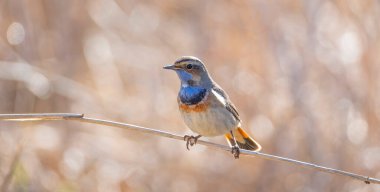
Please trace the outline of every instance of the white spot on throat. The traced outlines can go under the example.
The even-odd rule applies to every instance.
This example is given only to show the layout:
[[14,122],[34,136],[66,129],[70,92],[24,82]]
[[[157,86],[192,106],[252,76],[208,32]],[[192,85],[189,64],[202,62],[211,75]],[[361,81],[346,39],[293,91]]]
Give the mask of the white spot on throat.
[[214,90],[212,90],[212,92],[220,102],[224,105],[226,105],[226,101],[224,97]]
[[185,88],[189,86],[188,83],[183,83],[182,82],[181,87]]

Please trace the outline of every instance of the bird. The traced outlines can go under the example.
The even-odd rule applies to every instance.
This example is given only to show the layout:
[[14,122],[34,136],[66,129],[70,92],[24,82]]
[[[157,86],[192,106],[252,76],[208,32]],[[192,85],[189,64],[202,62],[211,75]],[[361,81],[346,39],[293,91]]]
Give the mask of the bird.
[[187,127],[199,135],[193,136],[185,135],[184,138],[188,151],[190,146],[195,145],[198,139],[203,136],[207,137],[211,137],[224,135],[231,149],[231,153],[234,155],[235,159],[239,159],[240,149],[244,149],[254,151],[261,151],[261,145],[251,137],[243,129],[241,125],[242,121],[236,108],[225,91],[212,79],[205,65],[200,59],[193,56],[183,56],[178,59],[172,64],[162,67],[165,69],[174,70],[177,74],[180,80],[180,87],[177,99],[179,110]]

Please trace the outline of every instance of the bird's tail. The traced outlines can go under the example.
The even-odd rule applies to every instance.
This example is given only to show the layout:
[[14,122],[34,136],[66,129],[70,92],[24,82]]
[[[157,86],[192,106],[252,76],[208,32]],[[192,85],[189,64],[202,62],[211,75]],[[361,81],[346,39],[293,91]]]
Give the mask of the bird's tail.
[[261,149],[261,145],[248,135],[243,129],[239,127],[239,128],[233,130],[233,135],[232,137],[231,133],[229,133],[225,134],[226,139],[229,144],[231,147],[235,145],[235,143],[233,136],[236,137],[235,138],[236,140],[239,147],[239,148],[254,151],[260,151]]

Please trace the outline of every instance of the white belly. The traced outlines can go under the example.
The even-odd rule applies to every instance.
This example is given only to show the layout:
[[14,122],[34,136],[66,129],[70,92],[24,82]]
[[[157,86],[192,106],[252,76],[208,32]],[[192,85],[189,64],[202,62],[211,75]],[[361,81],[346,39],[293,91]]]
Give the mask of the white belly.
[[180,111],[184,119],[185,124],[193,131],[203,136],[215,136],[222,135],[239,126],[240,122],[235,119],[231,113],[225,108],[221,106],[215,107],[209,107],[204,111],[200,112],[190,111],[191,112]]

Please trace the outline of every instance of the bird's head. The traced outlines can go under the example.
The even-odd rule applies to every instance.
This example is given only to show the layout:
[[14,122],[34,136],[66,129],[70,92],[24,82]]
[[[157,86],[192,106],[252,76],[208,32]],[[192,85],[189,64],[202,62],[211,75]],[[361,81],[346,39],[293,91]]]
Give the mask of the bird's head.
[[184,56],[177,60],[176,60],[174,64],[165,66],[164,69],[170,69],[176,71],[181,81],[181,85],[184,87],[189,86],[194,86],[209,87],[211,86],[213,81],[209,75],[207,70],[205,66],[200,59],[190,56]]

